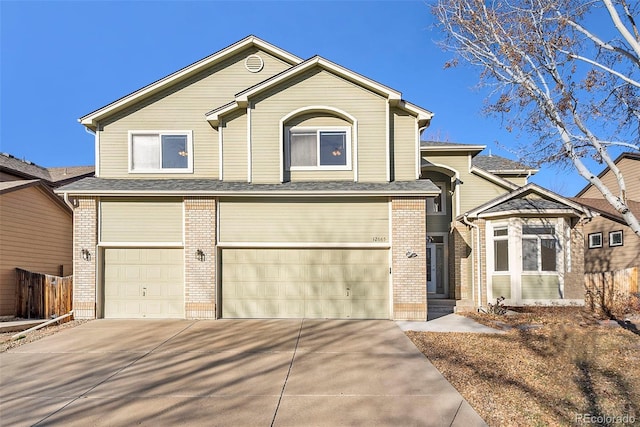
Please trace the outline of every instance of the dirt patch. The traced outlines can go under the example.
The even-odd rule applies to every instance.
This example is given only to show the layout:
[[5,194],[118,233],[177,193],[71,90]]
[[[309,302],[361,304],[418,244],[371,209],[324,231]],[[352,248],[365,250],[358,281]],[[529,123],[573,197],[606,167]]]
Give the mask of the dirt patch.
[[471,318],[491,327],[501,326],[505,334],[480,334],[407,332],[408,336],[415,344],[466,399],[490,426],[581,425],[580,416],[590,415],[601,418],[604,422],[590,421],[598,425],[640,425],[640,333],[633,322],[615,326],[601,324],[600,320],[579,308],[532,308],[511,316],[496,316],[481,314],[468,314]]
[[28,343],[33,342],[56,333],[62,330],[74,327],[89,321],[87,320],[74,320],[68,322],[56,325],[51,325],[29,333],[23,338],[13,340],[10,338],[18,332],[14,332],[0,333],[0,353],[1,353]]

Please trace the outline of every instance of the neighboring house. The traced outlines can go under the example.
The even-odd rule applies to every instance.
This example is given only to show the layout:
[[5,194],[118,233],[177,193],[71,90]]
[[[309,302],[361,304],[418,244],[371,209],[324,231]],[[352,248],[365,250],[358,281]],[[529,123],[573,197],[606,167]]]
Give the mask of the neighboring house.
[[68,275],[72,273],[72,210],[52,189],[61,183],[65,184],[93,174],[93,167],[44,168],[27,161],[20,160],[2,152],[0,158],[0,316],[8,316],[15,315],[16,278],[15,269],[17,267],[36,272],[55,275]]
[[[589,273],[611,271],[634,267],[640,267],[640,240],[627,225],[622,215],[609,204],[595,186],[589,184],[579,192],[573,200],[589,207],[596,215],[585,227],[585,271]],[[624,178],[625,182],[628,206],[638,219],[640,216],[640,153],[623,153],[613,161],[620,170]],[[615,195],[619,187],[614,175],[607,166],[598,176]]]
[[[502,158],[477,156],[484,146],[420,142],[420,134],[431,121],[432,112],[405,101],[399,92],[320,57],[304,60],[251,36],[80,118],[80,122],[95,134],[96,175],[57,189],[75,204],[74,311],[76,317],[235,318],[263,317],[369,318],[426,320],[428,298],[448,298],[467,308],[487,303],[487,258],[494,259],[493,229],[499,242],[508,241],[510,265],[517,264],[518,242],[525,242],[529,254],[542,253],[542,260],[528,256],[522,278],[513,273],[510,298],[515,303],[579,300],[572,275],[583,270],[570,242],[582,240],[580,219],[585,213],[579,205],[532,185],[521,187],[536,170]],[[507,289],[504,280],[495,280],[501,292]],[[530,202],[513,210],[508,203]],[[476,243],[482,248],[473,256]]]

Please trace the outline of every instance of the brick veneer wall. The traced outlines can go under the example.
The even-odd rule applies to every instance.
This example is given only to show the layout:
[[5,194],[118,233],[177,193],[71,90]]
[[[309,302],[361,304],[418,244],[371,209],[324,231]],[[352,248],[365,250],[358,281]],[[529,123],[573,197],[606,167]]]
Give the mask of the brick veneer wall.
[[[217,259],[215,243],[216,233],[216,207],[214,198],[202,197],[189,197],[184,199],[185,225],[185,316],[189,319],[214,319],[216,315],[216,297],[215,276]],[[200,248],[205,254],[205,261],[196,260],[196,252]]]
[[585,249],[584,236],[584,228],[582,223],[572,219],[571,240],[571,271],[565,273],[564,280],[564,297],[567,299],[582,299],[585,297],[584,274],[585,270],[584,253]]
[[[78,197],[77,206],[74,210],[74,266],[73,307],[75,319],[96,319],[96,269],[97,247],[97,199],[90,197]],[[84,260],[81,253],[84,248],[90,252],[90,260]]]
[[[400,320],[426,320],[427,316],[426,275],[426,203],[425,198],[415,197],[398,197],[392,199],[392,269],[393,291],[393,304],[394,318]],[[409,259],[406,253],[410,250],[414,251],[418,256]]]

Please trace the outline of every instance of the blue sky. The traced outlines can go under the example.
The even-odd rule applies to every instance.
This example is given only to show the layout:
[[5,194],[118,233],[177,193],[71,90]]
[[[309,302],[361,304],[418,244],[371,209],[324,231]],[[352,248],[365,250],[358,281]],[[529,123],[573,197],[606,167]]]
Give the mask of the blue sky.
[[[181,1],[161,2],[139,1],[0,1],[1,54],[0,63],[0,150],[47,167],[94,164],[93,139],[77,121],[79,117],[233,43],[252,34],[303,58],[317,54],[402,92],[403,98],[436,113],[431,126],[423,136],[428,139],[485,145],[495,154],[516,158],[503,148],[527,141],[503,130],[500,120],[484,117],[481,113],[485,92],[476,91],[477,71],[469,68],[442,69],[449,55],[434,44],[440,37],[432,27],[433,20],[425,1],[357,1],[243,2]],[[532,180],[564,195],[573,195],[586,184],[575,172],[547,166]]]

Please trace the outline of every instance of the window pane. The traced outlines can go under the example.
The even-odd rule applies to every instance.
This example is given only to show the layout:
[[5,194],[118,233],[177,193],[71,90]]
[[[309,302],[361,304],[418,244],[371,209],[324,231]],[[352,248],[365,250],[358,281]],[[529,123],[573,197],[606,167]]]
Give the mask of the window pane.
[[550,234],[552,235],[555,234],[555,227],[553,226],[523,226],[523,234],[533,235]]
[[494,229],[494,236],[507,236],[508,234],[508,228],[506,227],[502,228],[498,228]]
[[329,165],[334,165],[347,166],[347,159],[346,132],[320,132],[320,165],[324,166]]
[[623,236],[622,231],[615,231],[609,233],[609,245],[612,246],[619,246],[623,245]]
[[522,251],[523,271],[538,271],[538,239],[522,239]]
[[555,239],[541,239],[541,253],[542,267],[542,271],[556,271],[556,243]]
[[509,271],[508,256],[508,240],[495,240],[494,243],[494,271]]
[[290,150],[291,166],[317,166],[317,136],[315,132],[309,133],[290,133]]
[[589,247],[592,248],[602,247],[602,236],[601,232],[596,234],[590,234],[589,237]]
[[162,168],[175,168],[184,169],[188,168],[188,158],[189,154],[187,151],[187,135],[162,135]]
[[160,167],[160,154],[159,139],[158,135],[132,135],[132,170],[159,169]]

